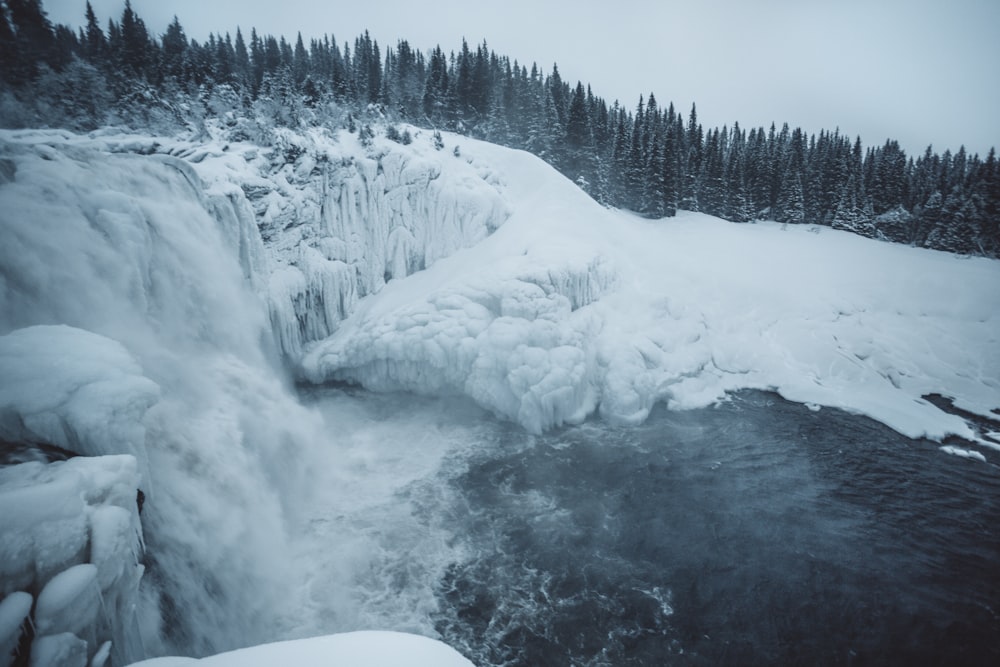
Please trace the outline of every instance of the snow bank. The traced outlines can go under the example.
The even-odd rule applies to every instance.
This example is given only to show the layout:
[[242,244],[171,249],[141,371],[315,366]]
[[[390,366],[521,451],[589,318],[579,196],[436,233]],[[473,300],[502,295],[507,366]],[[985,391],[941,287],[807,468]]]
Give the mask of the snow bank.
[[299,640],[272,643],[220,654],[197,660],[186,658],[161,658],[135,663],[133,667],[175,667],[199,665],[205,667],[270,667],[274,665],[293,665],[304,667],[335,665],[349,665],[353,667],[398,667],[402,665],[413,667],[471,667],[472,663],[446,645],[431,639],[409,634],[378,631],[359,631]]
[[331,337],[309,347],[302,361],[303,374],[312,381],[345,380],[374,389],[466,394],[490,410],[535,432],[563,423],[576,423],[597,408],[608,419],[629,423],[641,422],[657,400],[679,409],[705,406],[742,387],[776,390],[788,399],[866,414],[911,437],[975,436],[968,423],[925,402],[922,397],[935,392],[954,398],[956,406],[985,416],[1000,404],[1000,262],[891,245],[824,228],[772,224],[736,225],[692,212],[654,223],[600,207],[535,157],[485,144],[463,141],[463,155],[494,166],[504,180],[513,215],[492,237],[386,289],[361,304]]

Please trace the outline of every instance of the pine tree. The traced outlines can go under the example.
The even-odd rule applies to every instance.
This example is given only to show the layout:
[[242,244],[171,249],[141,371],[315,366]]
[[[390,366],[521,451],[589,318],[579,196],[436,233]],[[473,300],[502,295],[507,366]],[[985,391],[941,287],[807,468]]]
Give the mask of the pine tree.
[[126,0],[121,20],[121,45],[120,60],[121,66],[131,72],[134,76],[141,77],[145,75],[148,62],[148,34],[143,21],[135,13],[131,6],[130,0]]
[[449,83],[446,59],[440,47],[436,47],[431,53],[428,68],[428,75],[425,83],[422,103],[424,116],[429,120],[432,125],[439,125],[444,122],[445,114],[445,106],[449,87]]
[[625,183],[626,188],[624,205],[634,211],[641,212],[642,206],[642,196],[645,185],[645,171],[648,157],[645,153],[643,142],[645,115],[645,103],[644,98],[640,96],[633,122],[626,162]]
[[310,62],[302,38],[301,32],[299,31],[294,49],[292,69],[293,79],[297,86],[301,86],[304,82],[309,73]]
[[240,28],[237,26],[236,36],[233,49],[234,57],[233,67],[234,73],[234,79],[241,87],[249,85],[252,77],[249,54],[243,37]]
[[852,232],[863,236],[872,237],[876,234],[870,209],[866,210],[863,185],[858,174],[852,172],[844,186],[831,222],[833,228]]
[[185,78],[184,66],[185,62],[185,55],[188,45],[187,39],[177,17],[175,15],[161,41],[163,56],[163,64],[164,74],[180,81]]
[[694,211],[701,211],[699,200],[701,185],[699,179],[701,168],[703,145],[703,133],[701,125],[697,121],[696,105],[692,103],[685,139],[686,152],[683,161],[683,171],[679,207],[685,210]]
[[799,224],[805,222],[804,198],[801,177],[797,170],[789,170],[780,188],[775,210],[774,218],[777,222]]
[[592,162],[593,150],[593,137],[586,106],[586,97],[582,83],[578,82],[568,109],[565,136],[565,152],[561,160],[561,167],[568,177],[575,181],[586,183],[585,190],[589,188],[590,181],[594,180],[594,171]]
[[14,35],[12,53],[12,66],[5,74],[6,80],[14,84],[25,84],[36,77],[42,64],[52,64],[55,56],[55,39],[53,29],[44,11],[40,0],[7,0],[7,6],[10,22],[8,26],[13,28]]
[[8,20],[6,7],[0,2],[0,79],[9,83],[14,83],[15,79],[14,75],[17,65],[17,51],[15,39],[15,34]]
[[85,14],[86,20],[84,48],[84,52],[89,60],[94,63],[99,62],[103,57],[107,47],[105,36],[99,25],[95,14],[89,0],[87,1]]

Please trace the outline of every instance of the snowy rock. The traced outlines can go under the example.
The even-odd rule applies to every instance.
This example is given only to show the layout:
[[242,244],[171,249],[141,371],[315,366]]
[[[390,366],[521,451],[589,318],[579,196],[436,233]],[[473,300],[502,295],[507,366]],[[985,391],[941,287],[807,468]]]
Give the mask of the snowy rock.
[[[271,321],[284,354],[297,360],[304,344],[330,335],[363,297],[379,292],[386,282],[413,274],[458,251],[480,242],[501,225],[509,213],[494,174],[465,162],[445,159],[431,147],[429,137],[405,147],[381,139],[371,150],[361,147],[354,136],[343,132],[334,137],[310,133],[296,163],[262,168],[263,178],[250,176],[258,219],[276,263],[268,288]],[[201,172],[217,168],[211,162],[198,165]]]
[[[91,458],[79,457],[51,464],[27,463],[0,469],[0,526],[0,580],[4,594],[17,590],[38,590],[57,573],[90,560],[93,548],[91,518],[114,507],[128,515],[132,558],[125,560],[134,562],[140,532],[135,501],[139,480],[135,459],[130,455]],[[121,553],[99,547],[110,559],[117,561]],[[98,561],[102,567],[119,567],[114,564],[108,565]]]

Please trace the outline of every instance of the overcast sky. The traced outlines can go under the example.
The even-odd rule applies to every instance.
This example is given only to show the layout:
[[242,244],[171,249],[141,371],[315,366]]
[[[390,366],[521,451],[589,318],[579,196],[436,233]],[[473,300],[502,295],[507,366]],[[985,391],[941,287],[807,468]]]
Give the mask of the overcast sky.
[[[306,40],[331,33],[341,45],[367,29],[383,48],[403,37],[422,51],[439,44],[448,52],[460,48],[462,36],[472,45],[486,40],[490,48],[528,65],[535,61],[548,73],[555,61],[566,82],[588,81],[599,96],[634,107],[640,95],[653,91],[662,106],[671,101],[686,114],[694,101],[705,127],[739,122],[745,128],[786,121],[811,133],[836,128],[873,146],[893,137],[910,153],[920,153],[930,143],[938,152],[963,146],[984,156],[1000,139],[1000,0],[582,0],[554,2],[543,0],[436,0],[429,2],[403,0],[132,0],[132,6],[154,34],[161,35],[175,13],[189,37],[204,40],[210,32],[235,34],[235,27],[293,39],[300,30]],[[77,26],[83,21],[85,0],[43,0],[51,20]],[[112,15],[119,20],[125,0],[90,0],[103,26]]]

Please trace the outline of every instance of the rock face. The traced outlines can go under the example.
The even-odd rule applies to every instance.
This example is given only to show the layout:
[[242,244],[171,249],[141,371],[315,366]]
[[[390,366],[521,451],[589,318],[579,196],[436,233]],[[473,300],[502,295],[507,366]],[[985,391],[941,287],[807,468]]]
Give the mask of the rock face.
[[16,652],[28,645],[22,634],[29,631],[31,664],[48,665],[85,664],[102,651],[107,658],[109,641],[114,662],[122,665],[143,656],[135,621],[139,584],[144,569],[141,562],[143,542],[136,498],[140,478],[135,457],[128,455],[93,457],[77,457],[53,463],[32,462],[0,468],[0,572],[0,665],[12,664]]

